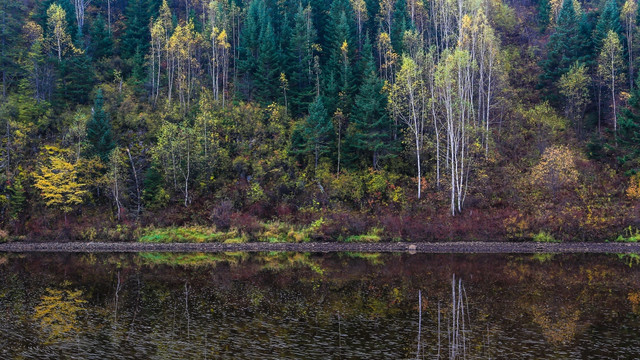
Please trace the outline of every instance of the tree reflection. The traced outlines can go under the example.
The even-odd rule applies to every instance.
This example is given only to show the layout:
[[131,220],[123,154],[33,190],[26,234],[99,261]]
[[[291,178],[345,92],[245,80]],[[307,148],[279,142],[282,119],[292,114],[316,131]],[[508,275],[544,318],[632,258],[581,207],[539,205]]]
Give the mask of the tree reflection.
[[39,304],[35,308],[33,319],[38,321],[43,330],[48,334],[47,341],[48,343],[67,340],[78,333],[78,315],[84,309],[83,305],[87,302],[82,297],[83,293],[82,290],[72,290],[67,288],[71,283],[65,282],[62,289],[47,288],[45,294],[41,296]]

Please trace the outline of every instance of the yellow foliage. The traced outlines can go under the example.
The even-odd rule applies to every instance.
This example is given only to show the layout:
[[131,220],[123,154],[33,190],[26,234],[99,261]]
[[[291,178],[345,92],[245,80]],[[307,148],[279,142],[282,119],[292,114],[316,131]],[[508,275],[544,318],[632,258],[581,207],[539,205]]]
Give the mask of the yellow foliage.
[[578,172],[575,163],[575,156],[572,150],[562,144],[561,146],[551,146],[545,150],[539,163],[532,169],[530,181],[533,185],[537,185],[541,184],[555,191],[560,188],[577,182],[578,178]]
[[48,341],[57,340],[63,340],[78,330],[77,322],[78,313],[83,310],[83,305],[87,301],[82,299],[82,291],[78,290],[62,289],[62,290],[47,288],[46,293],[40,299],[39,305],[35,307],[35,311],[33,318],[39,322],[41,327],[49,333]]
[[34,186],[41,191],[41,195],[47,206],[56,207],[60,208],[63,212],[67,213],[71,211],[74,205],[78,205],[82,203],[82,198],[87,192],[84,188],[85,185],[77,182],[77,172],[75,166],[58,156],[52,156],[50,159],[51,166],[43,165],[39,172],[33,175],[35,180]]
[[630,198],[634,200],[636,200],[640,199],[640,174],[635,174],[635,175],[631,177],[629,185],[626,191],[626,195]]

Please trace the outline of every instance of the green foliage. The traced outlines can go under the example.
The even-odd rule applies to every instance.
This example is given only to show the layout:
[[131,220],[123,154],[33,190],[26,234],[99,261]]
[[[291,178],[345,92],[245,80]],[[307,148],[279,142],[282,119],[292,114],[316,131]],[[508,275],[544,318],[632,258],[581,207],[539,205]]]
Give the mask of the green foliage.
[[12,220],[18,220],[19,216],[23,210],[26,200],[26,193],[24,187],[23,187],[21,178],[17,177],[14,181],[8,188],[9,194],[9,198],[10,216]]
[[383,89],[383,81],[377,77],[373,57],[371,51],[371,46],[368,37],[363,48],[364,54],[364,81],[360,88],[359,94],[355,98],[355,102],[351,125],[352,129],[349,133],[347,140],[349,147],[358,152],[366,154],[372,160],[371,164],[376,170],[379,166],[379,160],[389,155],[392,147],[391,143],[392,123],[386,108],[387,97]]
[[552,235],[543,231],[540,232],[534,235],[533,239],[535,242],[548,243],[557,243],[561,241],[555,239]]
[[115,142],[113,138],[111,123],[108,115],[103,108],[103,96],[102,89],[99,89],[96,95],[93,110],[93,115],[87,124],[87,139],[91,147],[89,154],[92,155],[97,155],[103,162],[107,163],[111,152],[115,147]]
[[635,87],[628,102],[628,106],[622,110],[618,120],[619,128],[618,137],[620,154],[618,160],[627,172],[632,173],[637,173],[640,169],[640,88]]
[[540,78],[542,87],[553,101],[555,100],[554,85],[562,75],[569,71],[569,69],[575,62],[580,60],[581,52],[581,31],[578,17],[575,11],[573,1],[571,0],[563,0],[561,9],[556,23],[556,27],[547,44],[547,58],[542,62],[543,72]]

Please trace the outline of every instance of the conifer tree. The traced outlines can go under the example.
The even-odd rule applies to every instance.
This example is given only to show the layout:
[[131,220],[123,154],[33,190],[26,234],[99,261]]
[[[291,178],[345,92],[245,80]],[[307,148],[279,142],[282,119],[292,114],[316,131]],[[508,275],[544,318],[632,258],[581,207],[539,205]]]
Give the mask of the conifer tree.
[[278,90],[280,69],[278,63],[277,48],[275,36],[270,17],[267,14],[263,19],[263,24],[259,39],[259,46],[257,62],[257,70],[255,74],[256,82],[256,87],[255,91],[257,96],[257,100],[266,103],[272,102],[276,97]]
[[636,86],[633,90],[628,101],[628,106],[622,110],[618,119],[619,128],[618,139],[620,147],[620,152],[619,161],[628,172],[632,173],[636,173],[640,171],[640,87]]
[[91,25],[90,30],[91,41],[90,46],[91,54],[93,58],[97,60],[109,57],[112,55],[113,41],[110,34],[107,30],[105,21],[100,13],[96,18]]
[[609,31],[614,31],[617,35],[621,35],[620,15],[620,11],[616,0],[607,0],[604,8],[599,18],[593,34],[593,42],[598,53],[602,49],[604,40],[607,36]]
[[580,51],[579,34],[580,28],[572,0],[564,0],[557,21],[555,31],[551,36],[547,45],[547,58],[543,61],[542,66],[544,71],[540,79],[541,81],[540,86],[544,89],[548,96],[553,99],[557,96],[554,87],[560,77],[568,71],[570,67],[579,57]]
[[367,154],[372,161],[373,168],[377,169],[379,165],[379,161],[381,157],[389,153],[389,146],[391,138],[391,122],[387,110],[387,98],[383,91],[383,84],[382,80],[378,78],[368,35],[363,48],[364,76],[364,80],[359,92],[355,99],[354,110],[350,120],[354,131],[350,132],[351,135],[347,142],[352,149],[361,153]]
[[319,158],[327,153],[330,147],[330,143],[333,131],[333,127],[323,103],[321,96],[317,96],[315,101],[310,105],[309,114],[303,125],[302,134],[305,140],[304,147],[302,151],[307,154],[313,154],[314,158],[315,169],[317,169]]
[[114,149],[115,145],[113,138],[111,124],[108,115],[103,108],[103,94],[101,89],[99,89],[96,95],[93,111],[93,115],[87,124],[87,138],[90,144],[90,155],[98,155],[102,161],[106,163],[108,162],[110,153]]
[[537,19],[540,30],[543,34],[546,31],[549,25],[551,13],[551,8],[549,0],[539,0],[538,7],[538,15]]

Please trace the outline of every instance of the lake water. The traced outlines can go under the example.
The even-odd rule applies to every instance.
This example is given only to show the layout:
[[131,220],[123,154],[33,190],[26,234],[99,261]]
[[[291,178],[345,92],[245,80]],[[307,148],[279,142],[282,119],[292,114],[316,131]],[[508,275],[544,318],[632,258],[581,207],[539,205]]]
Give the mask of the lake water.
[[256,254],[237,253],[215,254],[0,254],[0,359],[419,359],[580,359],[640,359],[640,267],[637,256],[599,255],[488,255],[372,254],[345,253],[325,254],[280,253]]

